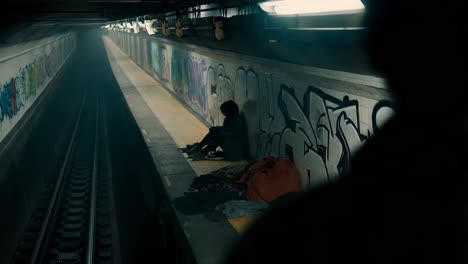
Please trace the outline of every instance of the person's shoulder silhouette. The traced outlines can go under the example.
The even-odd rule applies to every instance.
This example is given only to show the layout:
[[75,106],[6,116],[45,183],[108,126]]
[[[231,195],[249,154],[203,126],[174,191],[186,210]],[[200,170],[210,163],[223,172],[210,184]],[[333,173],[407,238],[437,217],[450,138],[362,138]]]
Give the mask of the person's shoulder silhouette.
[[[383,72],[395,96],[397,114],[354,156],[351,172],[334,183],[311,190],[287,204],[269,211],[244,234],[227,259],[228,264],[251,263],[301,263],[305,261],[313,263],[455,263],[455,256],[444,254],[444,244],[455,242],[447,240],[445,229],[452,221],[450,210],[453,206],[451,197],[447,197],[447,182],[452,182],[452,175],[460,175],[461,157],[454,154],[457,139],[466,133],[466,120],[458,120],[462,113],[454,113],[455,108],[459,109],[463,97],[458,82],[462,73],[453,42],[448,42],[452,28],[448,28],[447,21],[432,23],[438,6],[429,11],[426,6],[411,1],[369,0],[363,2],[366,7],[366,35],[365,44],[371,61],[377,69]],[[447,76],[448,71],[460,76]]]

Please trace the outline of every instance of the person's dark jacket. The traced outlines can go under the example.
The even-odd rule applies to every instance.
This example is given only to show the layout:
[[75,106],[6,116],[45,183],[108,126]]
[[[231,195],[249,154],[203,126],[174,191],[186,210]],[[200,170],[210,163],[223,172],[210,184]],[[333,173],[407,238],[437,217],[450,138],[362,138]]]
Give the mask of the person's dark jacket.
[[224,137],[222,147],[227,159],[232,160],[239,160],[243,158],[244,149],[244,138],[243,140],[244,135],[245,127],[241,117],[239,114],[236,114],[231,117],[224,120],[223,127]]

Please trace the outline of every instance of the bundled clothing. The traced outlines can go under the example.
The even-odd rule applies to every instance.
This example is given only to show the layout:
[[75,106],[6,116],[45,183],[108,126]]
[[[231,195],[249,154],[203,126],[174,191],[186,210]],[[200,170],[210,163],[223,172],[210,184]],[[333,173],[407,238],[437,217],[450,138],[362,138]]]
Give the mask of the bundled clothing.
[[173,200],[174,206],[181,212],[187,215],[192,215],[213,212],[216,206],[230,200],[235,200],[240,199],[239,195],[235,193],[228,191],[220,190],[222,191],[206,192],[208,191],[186,193],[184,196],[177,198]]
[[228,201],[233,200],[245,200],[247,197],[247,186],[244,184],[236,182],[221,174],[207,174],[194,178],[194,179],[190,187],[183,197],[178,197],[173,201],[176,208],[180,211],[188,215],[206,213],[215,211],[215,207]]
[[222,212],[228,219],[254,215],[262,213],[269,207],[269,203],[273,202],[279,198],[283,199],[290,197],[289,193],[300,192],[300,187],[299,172],[292,162],[281,158],[271,157],[267,157],[254,163],[247,167],[237,166],[229,166],[210,173],[194,178],[192,184],[183,197],[176,198],[173,203],[177,209],[186,214],[197,214],[217,211]]
[[271,202],[284,194],[291,192],[299,192],[301,188],[299,172],[294,164],[288,160],[281,158],[270,156],[258,161],[248,168],[244,174],[242,174],[240,181],[245,183],[248,188],[248,200],[264,200],[268,202]]
[[235,218],[260,214],[264,212],[268,209],[269,205],[268,203],[262,200],[249,201],[243,200],[231,200],[219,205],[215,209],[221,212],[228,218]]
[[194,179],[190,187],[189,192],[206,192],[227,191],[232,192],[237,194],[240,198],[246,199],[247,195],[247,186],[242,183],[238,183],[226,177],[221,175],[206,174],[198,177]]

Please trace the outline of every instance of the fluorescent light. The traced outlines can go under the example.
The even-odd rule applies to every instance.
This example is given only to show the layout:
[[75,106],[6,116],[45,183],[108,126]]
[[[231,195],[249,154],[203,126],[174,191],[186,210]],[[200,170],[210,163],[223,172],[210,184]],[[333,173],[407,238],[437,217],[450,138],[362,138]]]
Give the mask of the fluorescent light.
[[276,1],[272,1],[264,2],[259,4],[262,9],[267,12],[278,15],[312,14],[329,13],[348,13],[364,10],[364,6],[360,0],[278,0]]

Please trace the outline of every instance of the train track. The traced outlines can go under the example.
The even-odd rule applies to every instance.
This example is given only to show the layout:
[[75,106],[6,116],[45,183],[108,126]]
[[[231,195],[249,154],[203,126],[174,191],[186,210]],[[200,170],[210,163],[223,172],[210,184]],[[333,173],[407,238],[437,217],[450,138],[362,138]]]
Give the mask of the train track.
[[114,211],[112,189],[112,175],[107,137],[107,129],[103,96],[101,91],[94,91],[94,97],[84,95],[70,139],[62,165],[57,172],[52,171],[37,206],[25,235],[18,247],[13,263],[117,263],[118,259],[115,254],[118,245],[115,233]]

